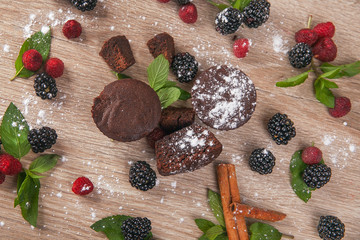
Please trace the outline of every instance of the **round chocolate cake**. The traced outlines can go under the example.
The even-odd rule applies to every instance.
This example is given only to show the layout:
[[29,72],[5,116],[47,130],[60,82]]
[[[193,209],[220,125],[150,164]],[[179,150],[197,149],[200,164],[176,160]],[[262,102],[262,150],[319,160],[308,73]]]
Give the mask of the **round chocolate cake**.
[[221,130],[230,130],[235,129],[243,125],[251,118],[256,106],[256,92],[254,84],[246,74],[237,69],[225,65],[221,66],[214,66],[201,73],[196,79],[191,92],[192,98],[192,103],[196,113],[200,120],[210,127]]
[[112,139],[124,142],[135,141],[149,134],[159,123],[161,114],[161,105],[158,97],[155,91],[148,85],[140,81],[132,79],[121,79],[113,82],[107,85],[98,97],[94,98],[94,104],[92,108],[92,117],[99,130]]

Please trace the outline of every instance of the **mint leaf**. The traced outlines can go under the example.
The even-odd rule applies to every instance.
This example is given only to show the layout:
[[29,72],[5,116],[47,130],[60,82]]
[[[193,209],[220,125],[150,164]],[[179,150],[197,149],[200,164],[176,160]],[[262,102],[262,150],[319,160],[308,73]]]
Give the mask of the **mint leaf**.
[[[22,184],[26,177],[26,173],[24,172],[20,172],[17,177],[17,195],[18,193],[20,188]],[[14,208],[19,204],[18,199],[18,197],[16,197],[14,201]]]
[[223,232],[225,233],[219,235],[214,239],[217,240],[228,240],[228,238],[227,233]]
[[210,240],[215,240],[216,237],[223,233],[224,233],[224,231],[223,227],[219,225],[216,225],[212,227],[206,231],[205,236]]
[[162,88],[172,87],[176,86],[176,82],[167,80],[166,82],[165,80],[165,83]]
[[326,106],[330,108],[334,108],[335,102],[335,98],[333,94],[329,89],[329,88],[325,86],[325,82],[324,81],[325,79],[320,78],[315,81],[314,85],[316,98],[322,103]]
[[299,85],[303,83],[308,78],[309,72],[313,71],[311,70],[308,71],[303,73],[299,75],[286,79],[287,80],[277,82],[276,85],[278,87],[291,87]]
[[338,88],[338,85],[334,82],[324,79],[323,80],[324,86],[327,88]]
[[36,179],[44,178],[45,176],[36,175],[35,173],[28,171],[30,170],[25,169],[26,174],[31,177],[31,178]]
[[112,71],[119,80],[124,79],[129,79],[130,78],[131,80],[131,77],[127,75],[113,71]]
[[158,96],[160,100],[162,108],[166,108],[179,99],[179,98],[181,94],[180,90],[176,87],[170,87],[168,88],[161,88],[161,89],[157,91]]
[[154,59],[147,69],[148,76],[148,80],[151,87],[156,91],[163,87],[163,86],[166,82],[168,78],[169,68],[169,63],[166,59],[163,54],[160,54],[159,56]]
[[38,199],[40,187],[40,183],[39,179],[34,179],[32,178],[28,175],[27,174],[19,189],[17,198],[15,200],[16,205],[20,205],[21,210],[23,218],[27,221],[33,226],[36,227],[38,214]]
[[325,73],[331,71],[332,71],[338,68],[340,69],[340,72],[336,75],[331,78],[333,79],[340,78],[345,76],[350,77],[360,74],[360,61],[356,61],[356,62],[344,65],[337,66],[329,64],[330,63],[323,63],[320,67],[321,70]]
[[9,79],[11,80],[15,79],[17,76],[22,77],[30,76],[34,74],[34,73],[24,68],[24,66],[22,60],[23,53],[30,49],[30,43],[28,39],[26,40],[25,40],[19,52],[19,54],[15,62],[15,68],[16,72],[13,78]]
[[337,68],[331,71],[326,72],[319,76],[319,78],[327,78],[331,79],[338,75],[341,69],[339,68]]
[[28,153],[30,149],[30,145],[27,138],[29,131],[29,127],[24,117],[17,107],[12,103],[10,103],[3,117],[0,132],[2,143],[4,148],[7,153],[19,159],[24,156]]
[[185,101],[189,99],[190,97],[191,99],[191,94],[188,92],[184,90],[179,87],[176,86],[176,89],[177,87],[180,91],[179,101],[180,100]]
[[270,225],[258,222],[254,223],[250,226],[250,231],[251,235],[250,240],[270,240],[268,239],[275,240],[280,240],[282,236],[282,234],[275,228]]
[[216,3],[211,0],[207,0],[209,3],[215,6],[221,11],[231,6],[224,4]]
[[60,156],[55,154],[46,154],[48,155],[44,155],[40,156],[37,158],[30,164],[29,171],[34,173],[43,173],[50,170],[51,169],[55,166]]
[[291,180],[291,186],[293,190],[299,198],[305,202],[309,202],[308,201],[311,197],[311,193],[312,189],[307,186],[302,177],[303,173],[307,166],[302,160],[301,156],[302,152],[303,151],[298,151],[294,153],[290,162]]
[[240,8],[242,0],[237,0],[232,2],[234,3],[232,4],[233,8],[240,10]]
[[195,222],[198,227],[202,232],[206,233],[211,227],[215,226],[215,224],[210,221],[203,219],[195,219]]
[[225,223],[223,214],[223,210],[221,200],[220,194],[217,193],[209,189],[208,190],[208,194],[209,204],[212,210],[215,217],[218,221],[221,226],[225,227]]

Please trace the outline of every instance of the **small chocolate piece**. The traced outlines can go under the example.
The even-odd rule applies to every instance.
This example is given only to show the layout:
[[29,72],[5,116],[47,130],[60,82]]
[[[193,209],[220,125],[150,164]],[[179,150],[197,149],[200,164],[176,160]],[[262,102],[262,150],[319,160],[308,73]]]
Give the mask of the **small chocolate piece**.
[[150,147],[155,148],[155,142],[163,138],[166,134],[164,130],[158,127],[156,127],[151,133],[146,136],[146,138],[147,142]]
[[192,103],[199,119],[207,125],[216,129],[225,130],[230,130],[235,129],[243,125],[251,118],[252,114],[255,110],[256,104],[256,92],[254,84],[246,74],[237,69],[224,65],[220,67],[214,66],[203,72],[197,77],[191,93],[192,97]]
[[135,64],[135,60],[130,46],[129,42],[125,36],[116,36],[109,39],[109,40],[105,42],[99,54],[102,57],[112,70],[119,73],[123,71],[134,64]]
[[175,52],[174,39],[168,33],[164,32],[155,36],[155,37],[151,39],[147,42],[147,46],[148,46],[150,52],[153,56],[155,58],[161,54],[165,55],[164,56],[169,62],[171,64],[174,54],[175,56]]
[[210,163],[222,153],[222,145],[210,131],[200,125],[194,124],[192,125],[165,137],[155,143],[155,151],[157,163],[157,167],[160,174],[164,176],[177,174],[180,173],[191,172],[205,166]]
[[195,113],[193,109],[191,108],[184,108],[168,107],[162,111],[160,123],[160,125],[167,133],[171,133],[177,131],[194,123],[195,117]]
[[149,134],[159,123],[161,114],[161,107],[159,99],[155,91],[148,85],[140,81],[132,79],[122,79],[113,82],[107,85],[98,97],[94,98],[94,104],[92,108],[92,117],[99,130],[112,139],[124,142],[133,141],[137,140]]

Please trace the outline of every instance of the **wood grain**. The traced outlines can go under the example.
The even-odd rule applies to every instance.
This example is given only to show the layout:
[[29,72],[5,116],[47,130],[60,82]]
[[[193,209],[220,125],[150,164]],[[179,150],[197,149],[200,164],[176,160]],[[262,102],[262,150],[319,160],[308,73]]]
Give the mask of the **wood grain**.
[[[104,239],[105,235],[93,231],[88,227],[99,219],[115,214],[148,217],[152,222],[155,239],[196,239],[202,235],[194,223],[194,218],[203,218],[216,221],[209,208],[206,197],[207,188],[218,191],[215,173],[215,164],[222,162],[235,164],[243,203],[263,208],[276,210],[288,214],[284,221],[271,224],[281,231],[294,236],[298,239],[318,239],[316,227],[320,215],[337,215],[346,225],[346,239],[355,240],[360,237],[360,178],[359,149],[360,145],[359,76],[336,80],[340,88],[333,91],[337,94],[349,97],[352,101],[352,113],[341,119],[330,118],[326,108],[315,99],[311,79],[301,86],[289,89],[275,88],[275,82],[300,73],[289,65],[285,52],[294,44],[294,33],[305,26],[309,14],[313,15],[314,23],[332,21],[336,26],[335,41],[338,47],[338,56],[334,64],[344,64],[360,59],[360,14],[360,2],[356,0],[272,0],[271,15],[269,21],[258,29],[242,28],[236,35],[251,39],[252,44],[248,57],[238,60],[232,54],[232,36],[221,36],[215,32],[213,24],[217,10],[204,0],[193,0],[198,9],[199,19],[194,25],[183,24],[177,15],[178,7],[174,1],[163,5],[155,0],[137,1],[116,0],[99,1],[96,11],[83,13],[70,6],[67,0],[10,1],[0,0],[0,116],[12,100],[24,112],[27,120],[32,127],[46,125],[57,130],[59,138],[52,151],[65,158],[41,182],[38,228],[33,229],[23,220],[19,208],[13,208],[16,184],[15,177],[8,177],[0,187],[0,239]],[[98,130],[92,120],[90,112],[93,100],[102,90],[106,84],[116,80],[98,53],[104,41],[115,35],[126,35],[130,41],[137,63],[124,73],[146,82],[146,67],[153,60],[146,46],[146,41],[156,34],[166,31],[174,37],[177,51],[187,51],[195,55],[203,70],[215,64],[230,64],[243,70],[254,81],[258,95],[258,105],[253,117],[245,126],[233,131],[224,132],[212,130],[224,146],[223,152],[215,163],[193,173],[165,177],[159,176],[159,185],[149,192],[141,192],[131,187],[128,181],[129,162],[146,159],[155,169],[154,154],[143,139],[133,143],[123,143],[111,141]],[[50,56],[62,59],[66,67],[64,75],[56,81],[61,94],[53,101],[43,101],[35,96],[33,88],[33,78],[9,81],[15,71],[13,66],[20,47],[24,40],[24,30],[28,27],[33,31],[39,31],[43,25],[52,25],[53,36]],[[289,160],[295,151],[313,143],[323,150],[325,162],[332,168],[333,175],[329,184],[313,193],[312,199],[306,204],[296,197],[290,186]],[[285,113],[296,123],[297,137],[286,146],[277,146],[270,138],[266,130],[266,121],[277,111]],[[263,176],[250,170],[247,160],[252,150],[261,147],[266,147],[277,157],[276,166],[271,175]],[[94,193],[85,197],[76,196],[71,191],[72,182],[79,176],[88,176],[96,186]],[[79,40],[67,40],[61,33],[62,25],[67,18],[73,18],[81,22],[84,32]],[[284,43],[280,52],[274,51],[273,42],[275,36],[281,37]],[[30,154],[21,161],[27,167],[36,154]],[[178,105],[192,106],[190,101]],[[182,86],[190,91],[191,84]],[[31,13],[35,15],[34,20],[30,20]]]

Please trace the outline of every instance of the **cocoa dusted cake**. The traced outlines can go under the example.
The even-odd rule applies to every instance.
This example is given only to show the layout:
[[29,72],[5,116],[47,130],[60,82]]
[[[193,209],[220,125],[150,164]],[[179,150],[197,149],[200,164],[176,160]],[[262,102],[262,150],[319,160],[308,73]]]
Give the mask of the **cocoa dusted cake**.
[[175,54],[175,50],[174,41],[173,37],[168,34],[169,33],[163,32],[165,33],[158,34],[153,38],[148,41],[147,44],[148,47],[150,52],[153,56],[155,58],[161,54],[163,54],[166,59],[171,63],[173,58]]
[[177,131],[194,123],[195,117],[195,113],[193,109],[191,108],[182,108],[172,107],[170,106],[162,111],[160,123],[161,128],[167,132],[167,133],[171,133]]
[[210,163],[219,156],[222,151],[222,145],[214,135],[214,134],[205,128],[197,124],[192,125],[166,136],[155,143],[155,151],[157,163],[157,167],[160,174],[164,176],[177,174],[180,173],[191,172],[205,166]]
[[113,82],[107,85],[98,97],[94,98],[94,104],[92,108],[92,117],[99,130],[112,139],[124,142],[134,141],[146,136],[148,134],[159,124],[161,113],[161,106],[158,96],[152,88],[146,84],[140,81],[132,79],[122,79]]
[[222,66],[214,66],[201,73],[195,80],[195,83],[191,91],[192,99],[192,103],[196,113],[200,120],[210,127],[221,130],[230,130],[235,129],[243,125],[251,118],[256,106],[256,92],[254,84],[247,75],[240,70],[224,65]]

